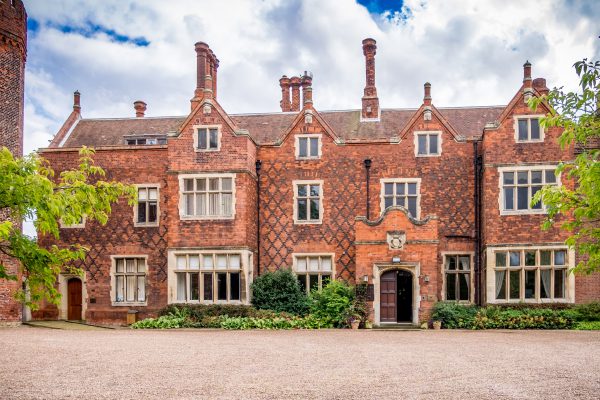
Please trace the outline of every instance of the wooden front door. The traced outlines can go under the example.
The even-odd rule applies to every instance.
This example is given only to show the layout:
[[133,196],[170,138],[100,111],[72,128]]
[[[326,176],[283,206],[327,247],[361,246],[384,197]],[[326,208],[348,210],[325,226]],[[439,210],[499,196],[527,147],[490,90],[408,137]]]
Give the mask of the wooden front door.
[[73,278],[68,281],[68,320],[82,320],[82,284],[81,279]]
[[381,275],[380,282],[380,322],[397,322],[397,270],[391,270],[393,271],[388,271]]

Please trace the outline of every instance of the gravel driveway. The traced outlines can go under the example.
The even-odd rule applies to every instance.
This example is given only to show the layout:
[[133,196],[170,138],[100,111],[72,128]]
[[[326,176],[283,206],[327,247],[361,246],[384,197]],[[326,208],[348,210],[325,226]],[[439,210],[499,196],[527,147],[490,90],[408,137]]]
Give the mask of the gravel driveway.
[[600,332],[554,331],[360,331],[338,330],[308,331],[222,331],[214,330],[142,331],[123,330],[69,331],[40,328],[23,327],[0,329],[0,399],[102,399],[151,398],[172,399],[210,398],[227,399],[321,398],[338,399],[361,398],[430,399],[547,399],[598,398],[600,391]]

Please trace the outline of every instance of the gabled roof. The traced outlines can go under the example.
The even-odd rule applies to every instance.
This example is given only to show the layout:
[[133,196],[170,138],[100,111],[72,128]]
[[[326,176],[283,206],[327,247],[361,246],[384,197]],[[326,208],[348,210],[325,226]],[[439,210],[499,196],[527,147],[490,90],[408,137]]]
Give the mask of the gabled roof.
[[[176,132],[189,116],[98,119],[81,119],[66,139],[62,147],[80,147],[84,145],[94,147],[124,145],[124,136],[156,136]],[[403,128],[407,125],[418,109],[382,109],[379,122],[360,122],[360,110],[323,111],[317,113],[341,141],[348,143],[357,143],[373,141],[383,141],[387,142],[397,140]],[[298,116],[297,112],[250,114],[229,114],[230,119],[239,129],[247,130],[250,136],[260,145],[274,144],[280,141]],[[506,106],[491,106],[489,107],[459,107],[437,108],[437,110],[461,136],[470,139],[480,137],[486,123],[496,121]]]

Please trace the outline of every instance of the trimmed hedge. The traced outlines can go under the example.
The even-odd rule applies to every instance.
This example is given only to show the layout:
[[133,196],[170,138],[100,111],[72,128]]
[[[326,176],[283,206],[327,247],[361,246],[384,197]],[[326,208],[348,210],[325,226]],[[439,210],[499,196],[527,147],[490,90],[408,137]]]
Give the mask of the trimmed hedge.
[[307,314],[309,307],[309,301],[307,295],[301,288],[295,274],[290,269],[281,269],[274,272],[268,272],[256,278],[251,284],[252,296],[252,304],[258,309],[263,309],[270,310],[298,315],[303,315]]
[[355,292],[354,288],[341,281],[333,280],[319,291],[313,291],[310,296],[312,301],[310,307],[310,314],[323,321],[328,325],[336,327],[348,327],[351,318],[355,318],[360,319],[360,310],[356,309],[358,305],[355,301]]

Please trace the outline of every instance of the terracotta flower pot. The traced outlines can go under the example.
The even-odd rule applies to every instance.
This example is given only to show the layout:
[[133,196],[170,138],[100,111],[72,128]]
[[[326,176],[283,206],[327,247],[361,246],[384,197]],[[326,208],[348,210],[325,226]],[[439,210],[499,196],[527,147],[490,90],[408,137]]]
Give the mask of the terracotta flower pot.
[[351,329],[353,329],[354,330],[359,328],[360,322],[359,320],[355,320],[351,321]]
[[442,322],[440,321],[433,321],[433,328],[436,330],[440,330],[442,325]]

